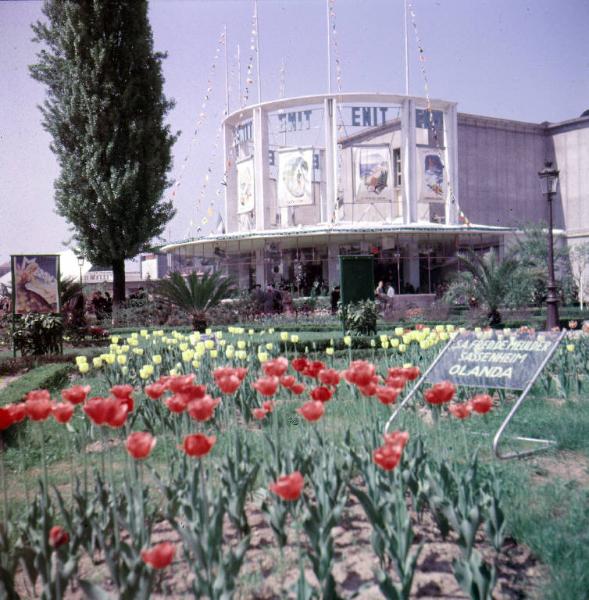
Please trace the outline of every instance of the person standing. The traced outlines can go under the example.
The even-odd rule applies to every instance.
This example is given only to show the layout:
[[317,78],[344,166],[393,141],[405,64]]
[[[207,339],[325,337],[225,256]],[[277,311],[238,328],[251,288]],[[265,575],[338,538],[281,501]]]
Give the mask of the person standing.
[[389,283],[387,281],[387,289],[386,294],[389,299],[393,298],[395,294],[395,290],[393,286]]

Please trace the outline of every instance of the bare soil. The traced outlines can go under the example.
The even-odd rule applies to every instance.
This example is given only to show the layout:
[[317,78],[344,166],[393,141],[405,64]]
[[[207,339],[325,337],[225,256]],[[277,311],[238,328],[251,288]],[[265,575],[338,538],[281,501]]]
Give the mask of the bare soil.
[[[251,528],[251,544],[241,571],[235,597],[242,600],[278,600],[295,597],[292,589],[299,576],[298,534],[289,526],[288,543],[282,556],[263,514],[255,503],[248,506],[248,518]],[[374,573],[379,563],[370,543],[371,527],[356,499],[350,496],[339,526],[332,531],[335,542],[335,564],[332,570],[341,598],[381,599],[386,597],[379,590]],[[412,589],[412,598],[437,598],[456,599],[469,598],[462,592],[453,574],[451,561],[461,553],[452,533],[443,541],[431,516],[427,512],[419,516],[412,514],[416,545],[423,544]],[[547,574],[527,547],[507,538],[499,554],[485,541],[483,531],[478,531],[477,546],[486,560],[497,565],[498,579],[493,598],[499,600],[508,600],[539,597],[538,589]],[[182,553],[180,537],[166,521],[156,524],[152,533],[152,544],[168,540],[179,546],[173,563],[162,572],[158,589],[151,596],[155,599],[192,597],[190,586],[194,576]],[[99,584],[115,599],[117,594],[101,556],[94,556],[94,562],[84,555],[79,564],[79,576]],[[35,594],[21,572],[17,588],[24,598],[34,598]],[[70,586],[63,598],[79,600],[85,597],[79,587]],[[227,523],[225,528],[228,547],[238,541],[237,532]],[[317,581],[307,561],[305,571],[308,582],[317,587]]]

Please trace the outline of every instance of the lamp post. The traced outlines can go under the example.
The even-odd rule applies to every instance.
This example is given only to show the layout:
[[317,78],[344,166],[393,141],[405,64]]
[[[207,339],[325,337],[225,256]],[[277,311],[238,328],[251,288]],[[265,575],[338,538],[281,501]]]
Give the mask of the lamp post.
[[82,255],[77,255],[77,260],[79,268],[79,281],[81,287],[82,285],[82,268],[84,264],[85,260],[84,256]]
[[543,169],[538,172],[542,194],[546,196],[548,204],[548,273],[547,315],[547,329],[550,330],[559,326],[558,303],[558,299],[555,280],[554,269],[553,242],[553,221],[552,200],[557,191],[559,171],[552,167],[552,162],[546,161]]

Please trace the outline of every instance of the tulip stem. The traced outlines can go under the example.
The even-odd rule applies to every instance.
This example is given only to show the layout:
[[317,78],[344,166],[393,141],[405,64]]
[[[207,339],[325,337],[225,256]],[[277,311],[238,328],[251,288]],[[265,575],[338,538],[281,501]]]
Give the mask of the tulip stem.
[[45,438],[44,422],[41,420],[39,429],[41,438],[41,455],[43,471],[44,495],[45,499],[45,503],[47,506],[48,484],[48,474],[46,457]]
[[117,519],[117,509],[116,505],[117,501],[117,496],[115,486],[113,466],[112,453],[111,447],[108,443],[104,426],[101,428],[101,432],[103,447],[103,454],[104,452],[104,448],[108,448],[108,472],[110,483],[112,498],[112,513],[115,544],[115,548],[119,549],[120,545],[120,540]]
[[0,437],[0,452],[1,456],[0,461],[0,476],[1,484],[3,488],[3,515],[5,523],[8,523],[8,509],[7,484],[5,470],[5,452],[3,440]]
[[26,457],[24,449],[23,436],[22,431],[22,427],[18,427],[19,447],[19,451],[21,462],[21,470],[22,478],[24,486],[25,497],[27,506],[31,505],[30,504],[29,499],[29,494],[28,483],[26,473]]

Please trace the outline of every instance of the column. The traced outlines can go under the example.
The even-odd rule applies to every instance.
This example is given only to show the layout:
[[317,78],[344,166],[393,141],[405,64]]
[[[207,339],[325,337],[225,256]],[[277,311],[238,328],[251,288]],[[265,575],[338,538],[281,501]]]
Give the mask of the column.
[[268,226],[267,209],[265,199],[268,174],[268,125],[265,112],[260,106],[253,109],[253,130],[254,152],[254,164],[255,226],[256,230],[263,230]]
[[446,223],[451,225],[458,224],[459,220],[458,216],[459,182],[458,176],[457,111],[456,103],[446,107],[444,114],[444,129],[445,151],[444,164],[445,162],[446,208]]
[[329,244],[328,249],[328,281],[330,289],[335,286],[340,284],[340,276],[339,253],[339,244]]
[[324,127],[325,149],[325,162],[324,166],[325,178],[325,197],[321,207],[321,221],[331,223],[334,215],[334,207],[336,206],[337,186],[337,137],[336,114],[336,100],[333,98],[324,98]]
[[411,98],[407,98],[402,102],[401,109],[401,162],[403,197],[403,222],[406,224],[417,222],[417,202],[416,167],[416,155],[415,150],[416,146],[415,117],[415,101]]
[[403,265],[404,281],[411,284],[418,293],[420,286],[420,271],[418,245],[416,241],[411,241],[406,245],[406,249],[403,253]]

